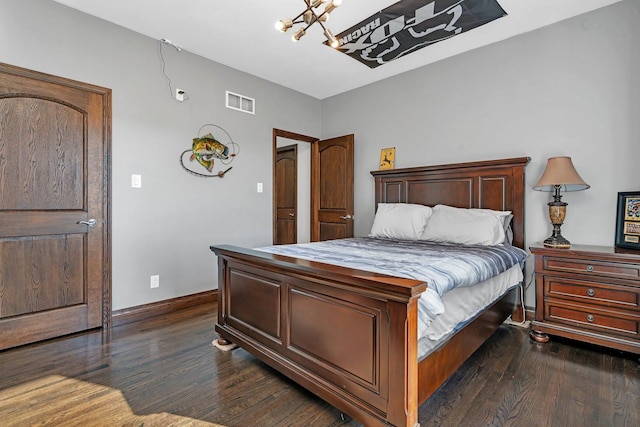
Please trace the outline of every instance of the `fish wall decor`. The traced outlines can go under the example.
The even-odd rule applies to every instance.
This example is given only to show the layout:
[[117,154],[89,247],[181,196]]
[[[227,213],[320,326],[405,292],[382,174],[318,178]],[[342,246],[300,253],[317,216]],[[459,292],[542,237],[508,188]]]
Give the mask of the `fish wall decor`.
[[[222,142],[210,132],[204,135],[193,138],[191,149],[183,151],[180,157],[180,162],[183,168],[191,174],[201,177],[218,177],[222,178],[232,167],[224,168],[217,172],[213,172],[216,160],[220,163],[225,166],[229,165],[239,153],[239,145],[233,141],[228,133],[221,126],[210,124],[204,124],[198,132],[199,136],[204,127],[210,126],[214,127],[221,131],[227,137],[219,139],[224,139],[225,143]],[[207,172],[201,172],[191,169],[195,165],[201,165]],[[188,167],[184,160],[187,153],[191,153],[188,157],[190,163]]]

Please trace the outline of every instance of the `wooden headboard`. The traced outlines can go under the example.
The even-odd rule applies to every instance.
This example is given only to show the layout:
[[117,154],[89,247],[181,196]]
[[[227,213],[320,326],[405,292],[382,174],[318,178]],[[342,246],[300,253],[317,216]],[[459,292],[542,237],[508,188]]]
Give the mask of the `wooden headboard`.
[[513,245],[524,249],[525,241],[524,217],[525,213],[525,183],[524,178],[526,165],[531,161],[529,157],[516,158],[462,163],[400,169],[372,171],[375,181],[375,203],[409,203],[421,204],[431,206],[442,204],[464,208],[481,208],[497,210],[511,210],[514,216],[512,226],[514,236]]

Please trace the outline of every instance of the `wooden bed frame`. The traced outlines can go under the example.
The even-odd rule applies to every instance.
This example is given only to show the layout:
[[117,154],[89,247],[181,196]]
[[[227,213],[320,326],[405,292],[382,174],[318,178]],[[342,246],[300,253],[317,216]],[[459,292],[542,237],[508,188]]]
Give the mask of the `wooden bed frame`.
[[[418,408],[500,325],[514,309],[515,299],[512,292],[491,306],[450,339],[446,344],[419,362],[417,351],[417,300],[427,285],[422,282],[340,267],[242,248],[223,245],[210,248],[218,257],[219,290],[217,331],[223,344],[232,341],[340,410],[367,425],[418,426]],[[371,172],[375,179],[375,204],[400,202],[509,210],[513,212],[514,245],[524,249],[524,170],[530,158],[519,158]]]

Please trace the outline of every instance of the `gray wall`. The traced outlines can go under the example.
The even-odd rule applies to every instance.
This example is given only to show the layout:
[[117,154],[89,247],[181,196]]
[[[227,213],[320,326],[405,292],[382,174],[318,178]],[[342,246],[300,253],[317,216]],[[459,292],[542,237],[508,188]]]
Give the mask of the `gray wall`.
[[[356,235],[364,235],[370,230],[374,214],[373,180],[368,171],[376,169],[381,147],[396,146],[396,168],[445,163],[525,156],[533,158],[526,172],[526,234],[528,243],[541,241],[551,233],[546,204],[551,198],[550,194],[531,190],[543,171],[549,156],[570,155],[577,170],[591,188],[585,191],[568,193],[562,199],[569,203],[567,217],[561,233],[574,244],[614,245],[614,238],[617,191],[639,191],[640,131],[640,1],[628,0],[587,14],[445,60],[323,101],[322,106],[322,137],[326,138],[351,132],[355,134]],[[532,285],[527,294],[527,306],[534,304]]]
[[[157,41],[47,0],[0,0],[0,61],[6,63],[111,88],[113,92],[112,184],[113,232],[113,306],[114,310],[217,288],[215,257],[209,250],[210,244],[225,243],[252,246],[271,244],[272,128],[278,128],[309,135],[319,135],[321,102],[316,99],[237,71],[184,51],[179,53],[169,45],[163,48],[167,72],[176,87],[186,90],[190,99],[182,104],[171,99],[166,81],[162,73]],[[220,125],[239,143],[241,150],[230,172],[223,179],[195,177],[184,172],[179,165],[178,155],[190,147],[201,126],[208,123]],[[256,99],[256,116],[225,108],[225,89]],[[131,174],[142,174],[142,189],[131,189]],[[150,275],[160,274],[160,288],[150,289]],[[256,182],[264,182],[264,193],[256,193]]]
[[[356,236],[368,234],[374,216],[373,183],[369,171],[377,168],[380,147],[396,146],[396,167],[404,167],[529,155],[533,159],[527,170],[527,186],[531,189],[551,155],[570,155],[582,176],[593,188],[564,196],[570,207],[563,234],[574,243],[612,245],[614,235],[616,192],[640,189],[636,163],[640,157],[640,58],[639,1],[629,0],[340,95],[321,101],[165,45],[166,70],[175,86],[186,90],[191,98],[182,104],[172,100],[160,67],[157,41],[46,0],[0,0],[0,61],[113,89],[113,310],[217,288],[213,255],[208,251],[209,244],[224,243],[253,246],[271,244],[271,133],[273,128],[326,138],[355,133]],[[241,146],[241,152],[225,179],[200,179],[183,172],[178,163],[178,154],[189,148],[201,125],[212,122],[225,128]],[[527,190],[527,242],[541,241],[551,233],[545,206],[550,194]],[[224,108],[225,89],[257,99],[255,116]],[[133,173],[142,174],[143,188],[137,191],[129,186]],[[149,275],[160,274],[160,289],[149,289]],[[256,182],[264,182],[265,193],[256,193]],[[528,291],[527,305],[533,305],[532,289]]]

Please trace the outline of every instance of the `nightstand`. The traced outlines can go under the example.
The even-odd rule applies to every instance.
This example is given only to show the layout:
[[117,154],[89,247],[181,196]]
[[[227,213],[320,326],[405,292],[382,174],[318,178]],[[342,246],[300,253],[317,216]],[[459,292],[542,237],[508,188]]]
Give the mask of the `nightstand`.
[[535,319],[532,323],[530,337],[537,342],[548,342],[549,335],[565,337],[634,353],[640,353],[640,251],[601,246],[574,245],[569,249],[546,248],[540,244],[529,247],[535,257],[536,306]]

